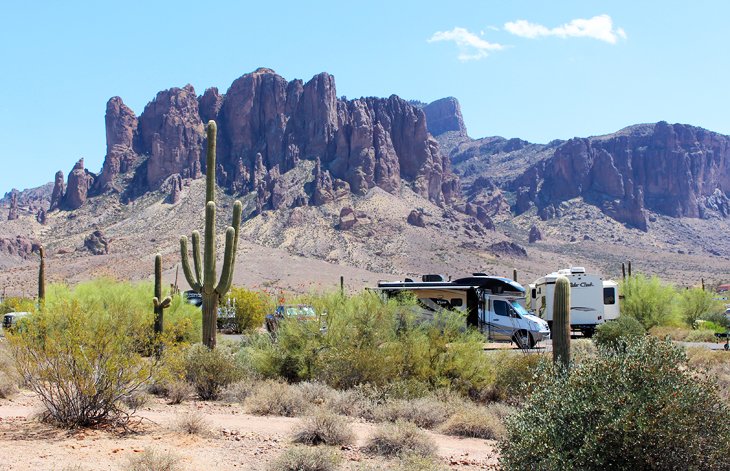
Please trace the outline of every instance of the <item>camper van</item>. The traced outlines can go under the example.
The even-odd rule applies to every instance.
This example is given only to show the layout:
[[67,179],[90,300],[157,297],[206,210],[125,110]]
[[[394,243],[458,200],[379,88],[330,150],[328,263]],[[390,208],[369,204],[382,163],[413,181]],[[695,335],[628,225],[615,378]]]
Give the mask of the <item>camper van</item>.
[[442,275],[424,275],[421,281],[406,280],[390,282],[381,281],[375,289],[386,298],[393,297],[405,292],[415,295],[423,315],[427,317],[442,309],[458,310],[466,314],[466,325],[478,328],[489,340],[514,342],[521,348],[532,348],[538,342],[550,336],[548,323],[527,312],[523,306],[526,291],[520,284],[510,279],[476,273],[469,277],[446,281]]
[[611,280],[603,280],[600,276],[587,274],[584,267],[574,267],[567,269],[563,269],[544,276],[529,285],[529,308],[539,317],[547,321],[552,328],[554,294],[555,282],[558,276],[566,276],[570,282],[570,297],[571,301],[570,320],[572,330],[582,332],[584,336],[591,337],[594,333],[597,326],[607,321],[616,319],[619,315],[619,305],[618,284]]

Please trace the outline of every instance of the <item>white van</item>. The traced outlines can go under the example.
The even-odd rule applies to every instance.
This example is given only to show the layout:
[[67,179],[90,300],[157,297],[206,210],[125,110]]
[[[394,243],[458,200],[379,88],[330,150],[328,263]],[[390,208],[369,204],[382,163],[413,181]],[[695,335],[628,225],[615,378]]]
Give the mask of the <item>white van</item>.
[[619,317],[619,305],[618,284],[612,280],[603,280],[600,276],[587,274],[584,267],[573,267],[548,274],[540,278],[530,285],[529,308],[552,326],[553,314],[553,303],[555,282],[558,276],[566,276],[570,282],[571,289],[570,294],[571,301],[570,316],[571,329],[582,332],[584,336],[591,337],[598,325]]
[[390,282],[380,281],[376,289],[386,297],[396,296],[403,292],[409,292],[415,295],[424,315],[428,316],[441,309],[452,309],[466,313],[466,324],[479,329],[489,340],[514,342],[521,348],[532,348],[537,342],[550,337],[550,330],[547,322],[529,313],[523,306],[526,291],[520,284],[510,279],[485,275],[481,273],[476,273],[469,277],[462,278],[452,281],[445,281],[441,275],[425,275],[420,282],[411,280]]

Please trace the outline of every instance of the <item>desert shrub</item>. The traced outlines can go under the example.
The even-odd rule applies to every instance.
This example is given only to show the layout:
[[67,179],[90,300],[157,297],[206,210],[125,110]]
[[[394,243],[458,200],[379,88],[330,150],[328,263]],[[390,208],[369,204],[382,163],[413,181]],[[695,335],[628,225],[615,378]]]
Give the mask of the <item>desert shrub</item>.
[[12,397],[17,391],[17,385],[19,380],[11,354],[8,350],[7,346],[4,342],[0,344],[0,399],[6,399]]
[[12,312],[35,312],[36,308],[36,304],[34,299],[30,298],[18,297],[6,297],[0,305],[0,316]]
[[571,340],[571,361],[575,363],[581,363],[596,356],[597,350],[594,342],[595,338],[593,339],[575,339]]
[[169,384],[165,395],[168,400],[168,404],[173,405],[180,404],[192,396],[196,389],[191,384],[184,381],[177,381]]
[[610,321],[600,325],[597,329],[593,339],[596,345],[611,348],[622,348],[626,343],[635,338],[645,335],[646,331],[641,323],[637,320],[627,315],[621,315],[618,319]]
[[372,398],[365,394],[358,388],[352,388],[352,389],[341,391],[326,404],[326,408],[334,413],[367,420],[374,420],[375,412],[378,405]]
[[[495,369],[495,378],[492,387],[492,399],[499,401],[521,402],[531,391],[533,380],[539,364],[545,356],[541,354],[517,352],[511,351],[501,351],[493,354],[492,359]],[[475,399],[483,399],[476,396]]]
[[257,415],[275,415],[291,417],[300,415],[306,412],[309,405],[304,400],[300,391],[285,383],[272,380],[267,380],[258,383],[246,400],[244,404],[247,412]]
[[127,396],[122,397],[121,401],[126,407],[132,411],[136,411],[142,408],[149,403],[150,397],[144,392],[140,390],[135,391]]
[[438,458],[429,456],[426,457],[413,454],[405,455],[399,458],[390,469],[393,471],[442,471],[448,469],[439,462]]
[[730,329],[730,317],[726,316],[724,310],[718,311],[713,311],[706,313],[702,316],[702,320],[706,321],[704,327],[712,329],[718,332],[723,332]]
[[656,276],[649,278],[641,274],[626,278],[620,285],[620,291],[624,298],[621,305],[621,316],[628,316],[636,319],[648,330],[655,326],[674,325],[681,322],[676,308],[676,290],[670,285],[666,285]]
[[327,312],[327,329],[323,333],[318,322],[303,322],[292,319],[283,320],[280,324],[276,340],[255,338],[242,348],[239,357],[253,371],[266,378],[283,378],[291,382],[318,380],[338,389],[348,389],[360,384],[387,386],[397,382],[418,388],[417,395],[424,395],[431,389],[446,387],[466,393],[472,390],[488,386],[493,379],[489,364],[483,361],[483,337],[474,330],[466,330],[463,314],[450,312],[437,313],[432,319],[419,319],[413,302],[408,300],[384,302],[373,293],[365,292],[351,297],[343,297],[339,293],[327,295],[313,295],[301,300],[314,306],[318,313]]
[[491,409],[483,406],[471,405],[462,408],[449,417],[440,429],[441,432],[449,435],[496,440],[502,439],[505,435],[505,428],[499,415],[507,413],[505,409]]
[[149,378],[153,363],[140,357],[135,347],[139,346],[139,339],[128,335],[126,320],[112,315],[110,311],[100,311],[88,310],[75,301],[64,302],[47,303],[44,310],[31,316],[24,324],[24,329],[16,331],[9,339],[16,365],[26,385],[37,394],[45,409],[45,418],[63,427],[94,426],[110,423],[124,426],[130,415],[122,409],[121,400],[135,393]]
[[337,450],[327,447],[319,447],[315,448],[306,446],[295,446],[285,450],[272,464],[269,468],[270,471],[336,471],[342,459],[341,455]]
[[686,328],[673,327],[667,326],[654,326],[647,332],[651,335],[662,340],[684,341],[689,334],[690,330]]
[[241,373],[237,366],[234,356],[224,348],[220,347],[212,350],[201,344],[195,344],[188,349],[185,359],[186,378],[194,387],[201,400],[216,400],[223,389],[241,378]]
[[212,428],[211,425],[202,413],[196,411],[194,412],[180,414],[174,421],[174,430],[184,434],[193,435],[204,437],[210,436],[212,432]]
[[387,457],[414,455],[426,457],[435,455],[436,446],[434,442],[420,429],[414,424],[402,421],[398,421],[392,424],[386,423],[378,426],[364,448],[366,452]]
[[178,471],[182,469],[180,463],[181,459],[176,455],[170,452],[164,452],[153,449],[148,449],[141,453],[131,456],[123,468],[127,471]]
[[320,445],[322,444],[330,446],[339,445],[348,445],[353,443],[355,436],[349,423],[344,417],[321,411],[311,416],[305,417],[297,427],[293,435],[293,442],[306,445]]
[[718,385],[718,394],[726,404],[730,404],[730,357],[727,352],[710,350],[704,347],[688,347],[686,350],[689,365],[694,368],[703,370],[709,376],[715,379]]
[[687,360],[681,348],[651,337],[644,337],[630,341],[625,350],[601,349],[597,358],[572,369],[569,374],[554,371],[547,363],[540,372],[539,384],[523,408],[507,419],[507,439],[501,443],[501,463],[505,470],[520,469],[556,470],[569,469],[601,470],[638,469],[726,469],[726,457],[730,451],[730,410],[718,400],[716,384],[699,373],[687,368]]
[[234,287],[229,292],[228,296],[235,311],[235,327],[237,332],[244,332],[256,330],[263,325],[265,317],[269,312],[273,311],[274,305],[270,296],[263,292],[259,291],[250,290],[240,287]]
[[387,402],[379,406],[375,411],[374,418],[378,421],[384,421],[395,422],[400,420],[413,423],[420,427],[430,429],[442,423],[448,418],[450,411],[448,405],[440,401],[433,397],[425,397],[412,400],[406,400],[400,399]]
[[716,342],[715,332],[713,330],[705,329],[696,329],[689,332],[685,338],[685,342]]
[[724,305],[718,301],[714,300],[715,293],[698,288],[692,288],[679,292],[678,301],[678,307],[681,316],[686,325],[692,329],[697,328],[697,321],[715,313],[724,313]]
[[227,402],[243,404],[245,401],[254,390],[256,382],[249,379],[245,379],[231,384],[226,387],[221,394],[221,399]]
[[296,384],[295,386],[301,394],[304,401],[309,404],[316,406],[320,406],[331,403],[335,400],[339,392],[336,390],[323,383],[313,381],[315,382],[304,382]]

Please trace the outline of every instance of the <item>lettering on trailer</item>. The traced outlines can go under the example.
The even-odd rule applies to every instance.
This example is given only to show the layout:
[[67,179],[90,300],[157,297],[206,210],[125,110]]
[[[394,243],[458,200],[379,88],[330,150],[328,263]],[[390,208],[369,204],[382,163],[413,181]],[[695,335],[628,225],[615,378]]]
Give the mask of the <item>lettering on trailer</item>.
[[572,289],[573,288],[582,287],[580,288],[586,287],[590,287],[594,286],[593,282],[589,282],[573,283],[572,281],[570,285]]

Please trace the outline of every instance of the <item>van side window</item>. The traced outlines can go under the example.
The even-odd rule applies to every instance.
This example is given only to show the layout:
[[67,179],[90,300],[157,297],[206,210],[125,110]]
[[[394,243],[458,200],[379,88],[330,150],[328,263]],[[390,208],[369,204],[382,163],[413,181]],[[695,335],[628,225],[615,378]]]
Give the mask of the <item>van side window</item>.
[[536,298],[536,290],[534,287],[531,292],[531,298],[534,299]]
[[603,300],[604,305],[611,305],[615,304],[615,288],[613,287],[603,288],[603,294],[604,302]]
[[463,304],[463,299],[461,298],[452,298],[450,301],[451,306],[454,307],[461,307]]
[[505,316],[509,315],[508,314],[507,307],[507,303],[503,301],[499,300],[495,300],[493,303],[494,311],[496,315]]

